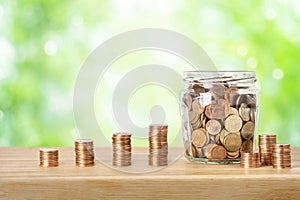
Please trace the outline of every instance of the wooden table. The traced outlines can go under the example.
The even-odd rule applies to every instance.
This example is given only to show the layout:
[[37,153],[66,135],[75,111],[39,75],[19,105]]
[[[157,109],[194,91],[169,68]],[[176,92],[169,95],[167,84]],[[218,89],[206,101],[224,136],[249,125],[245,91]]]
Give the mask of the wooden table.
[[170,166],[159,171],[151,173],[141,174],[130,174],[117,171],[97,163],[94,167],[88,167],[82,168],[74,166],[74,155],[72,148],[60,148],[60,166],[53,168],[42,168],[38,166],[38,148],[0,148],[0,199],[69,199],[73,198],[78,199],[112,199],[112,197],[119,199],[156,199],[160,198],[167,199],[238,199],[300,199],[300,148],[293,149],[292,154],[292,169],[277,170],[270,167],[262,167],[255,169],[244,169],[239,167],[239,165],[216,165],[194,164],[182,158]]

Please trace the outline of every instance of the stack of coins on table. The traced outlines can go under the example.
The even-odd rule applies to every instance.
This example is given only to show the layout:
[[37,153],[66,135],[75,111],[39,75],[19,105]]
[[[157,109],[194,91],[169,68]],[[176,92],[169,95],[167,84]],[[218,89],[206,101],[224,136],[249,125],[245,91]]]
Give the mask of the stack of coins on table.
[[54,167],[58,166],[59,150],[55,148],[41,148],[40,151],[40,166],[43,167]]
[[168,141],[167,143],[168,126],[166,125],[155,125],[155,124],[149,126],[149,165],[154,166],[166,166],[168,163]]
[[259,156],[258,152],[241,152],[241,161],[240,166],[244,168],[258,168],[259,166]]
[[94,153],[93,140],[87,139],[77,139],[79,140],[75,140],[75,144],[76,166],[81,167],[93,166],[94,164]]
[[112,137],[113,153],[113,158],[112,165],[120,167],[125,166],[130,166],[131,164],[131,134],[127,133],[114,133]]
[[268,165],[272,165],[272,145],[275,144],[276,144],[276,135],[274,134],[260,134],[259,137],[259,145],[260,159],[261,165],[268,166]]
[[273,168],[281,169],[284,168],[291,168],[291,152],[290,145],[288,144],[273,144],[272,147],[272,164]]

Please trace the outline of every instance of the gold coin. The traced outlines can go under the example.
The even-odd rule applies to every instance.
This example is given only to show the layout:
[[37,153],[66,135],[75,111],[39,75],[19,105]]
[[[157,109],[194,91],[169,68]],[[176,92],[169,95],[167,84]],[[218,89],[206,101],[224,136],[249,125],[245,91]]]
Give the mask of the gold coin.
[[208,138],[207,138],[205,129],[201,128],[199,129],[197,129],[192,132],[192,141],[195,146],[199,148],[199,147],[203,147],[206,143]]
[[239,116],[239,114],[238,110],[232,107],[230,107],[230,115],[235,115]]
[[220,145],[214,144],[211,148],[209,152],[206,156],[208,159],[222,159],[226,158],[226,153],[227,153],[224,147]]
[[205,146],[201,149],[203,149],[203,153],[205,157],[210,156],[207,154],[209,154],[214,145],[215,144],[209,144]]
[[239,157],[240,151],[238,150],[236,151],[232,151],[234,152],[228,151],[227,152],[227,158],[231,159],[235,159]]
[[219,137],[219,139],[222,144],[224,145],[224,138],[229,134],[231,133],[224,129],[220,132]]
[[227,131],[234,133],[235,132],[239,132],[242,127],[242,120],[239,116],[235,115],[231,115],[225,120],[224,125]]
[[236,133],[231,133],[227,135],[224,139],[224,147],[229,151],[236,151],[240,149],[242,142],[240,135]]
[[193,112],[195,112],[199,114],[202,114],[204,111],[204,109],[200,103],[199,99],[194,99],[196,100],[193,100],[192,104],[192,108]]
[[199,113],[192,110],[193,111],[189,111],[189,122],[192,123],[196,123],[199,118],[200,118],[200,114]]
[[220,134],[219,134],[215,136],[215,140],[216,144],[220,144],[219,145],[221,144],[220,139]]
[[197,129],[201,127],[202,123],[200,119],[200,117],[195,123],[191,123],[192,128],[193,130]]
[[241,135],[242,135],[244,139],[248,140],[252,138],[254,136],[254,132],[255,126],[254,122],[250,121],[248,122],[246,122],[243,127],[241,131]]
[[249,121],[250,119],[250,108],[248,108],[247,104],[243,103],[242,103],[239,109],[239,113],[240,117],[244,120],[242,121]]
[[253,152],[253,141],[251,140],[247,140],[243,142],[240,149],[241,152]]
[[207,118],[212,119],[212,105],[211,104],[205,107],[205,113],[206,117],[209,117]]
[[221,126],[220,122],[216,120],[212,120],[214,119],[210,120],[206,123],[206,129],[208,132],[209,133],[212,135],[216,135],[220,132],[222,127]]

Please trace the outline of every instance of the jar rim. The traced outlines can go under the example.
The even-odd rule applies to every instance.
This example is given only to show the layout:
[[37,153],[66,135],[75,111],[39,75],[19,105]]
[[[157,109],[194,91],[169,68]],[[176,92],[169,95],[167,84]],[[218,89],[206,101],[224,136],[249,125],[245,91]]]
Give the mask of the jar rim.
[[256,73],[255,71],[241,70],[200,70],[198,71],[184,71],[184,74],[194,74],[205,73],[203,74],[208,73],[206,74],[213,73],[242,73],[251,74],[255,75]]
[[210,82],[221,83],[225,81],[228,82],[246,82],[250,83],[252,82],[256,82],[256,72],[254,71],[239,70],[223,71],[224,70],[217,71],[219,70],[212,71],[201,70],[197,71],[184,71],[183,76],[184,81],[191,82],[191,81]]

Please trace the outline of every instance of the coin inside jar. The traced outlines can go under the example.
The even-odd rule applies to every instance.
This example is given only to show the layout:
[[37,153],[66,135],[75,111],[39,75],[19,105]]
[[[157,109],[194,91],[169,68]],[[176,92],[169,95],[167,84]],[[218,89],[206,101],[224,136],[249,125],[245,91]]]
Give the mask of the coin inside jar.
[[226,158],[226,151],[224,147],[220,145],[214,144],[211,148],[209,152],[207,153],[206,157],[209,159],[222,159]]
[[240,135],[236,133],[231,133],[227,135],[224,139],[224,147],[229,151],[236,151],[240,149],[242,141]]
[[201,128],[199,129],[197,129],[193,131],[192,136],[192,140],[193,144],[197,147],[202,147],[206,144],[207,140],[206,132],[205,129]]
[[248,122],[246,122],[243,127],[241,132],[241,136],[242,135],[244,139],[248,140],[252,138],[254,136],[254,132],[255,126],[254,122],[250,121]]
[[251,140],[247,140],[243,142],[240,150],[242,152],[252,152],[253,150],[253,141]]
[[214,119],[210,120],[206,123],[206,130],[212,135],[216,135],[220,132],[222,128],[220,122],[216,120],[212,120]]
[[240,116],[243,120],[244,121],[249,121],[250,119],[250,108],[248,108],[247,104],[243,103],[242,103],[239,109],[239,112]]
[[235,115],[231,115],[225,120],[224,124],[227,131],[232,132],[237,132],[242,128],[242,124],[243,124],[242,120],[239,116]]

